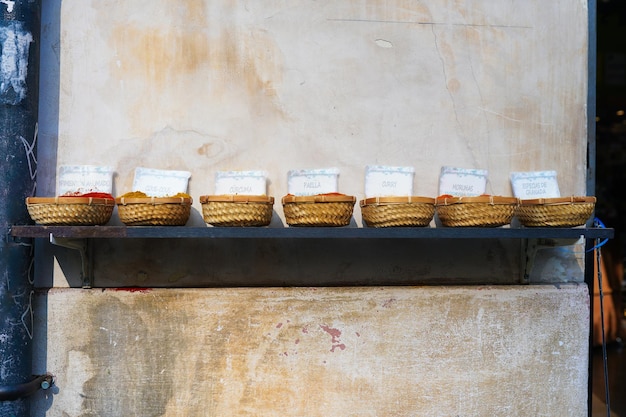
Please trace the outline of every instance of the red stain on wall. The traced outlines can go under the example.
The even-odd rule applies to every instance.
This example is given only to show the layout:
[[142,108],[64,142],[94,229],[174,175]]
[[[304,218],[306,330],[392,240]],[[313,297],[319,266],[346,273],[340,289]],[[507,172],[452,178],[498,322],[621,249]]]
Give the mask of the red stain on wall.
[[345,344],[341,343],[340,338],[342,332],[338,329],[323,325],[319,325],[324,331],[330,335],[331,335],[331,341],[332,345],[330,351],[335,353],[335,349],[338,348],[342,351],[346,349],[346,348]]
[[333,328],[328,327],[330,326],[320,325],[320,327],[332,337],[332,343],[338,343],[341,335],[341,331],[339,329]]
[[141,287],[120,287],[118,288],[114,288],[113,290],[117,291],[136,292],[146,293],[151,291],[151,288]]
[[333,352],[335,351],[335,348],[339,348],[341,350],[345,350],[346,347],[344,343],[340,344],[332,345],[332,346],[330,351]]

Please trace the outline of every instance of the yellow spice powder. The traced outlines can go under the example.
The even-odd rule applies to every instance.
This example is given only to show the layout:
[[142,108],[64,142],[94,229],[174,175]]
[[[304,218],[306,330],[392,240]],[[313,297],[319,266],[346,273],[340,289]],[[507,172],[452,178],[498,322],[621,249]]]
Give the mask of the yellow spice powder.
[[145,198],[149,196],[143,192],[139,191],[134,191],[123,194],[121,197],[126,198]]
[[[120,197],[127,198],[145,198],[152,197],[141,191],[133,191],[124,194]],[[172,197],[175,198],[190,198],[192,197],[188,194],[184,193],[177,193],[176,195],[172,196],[165,196],[170,198]]]

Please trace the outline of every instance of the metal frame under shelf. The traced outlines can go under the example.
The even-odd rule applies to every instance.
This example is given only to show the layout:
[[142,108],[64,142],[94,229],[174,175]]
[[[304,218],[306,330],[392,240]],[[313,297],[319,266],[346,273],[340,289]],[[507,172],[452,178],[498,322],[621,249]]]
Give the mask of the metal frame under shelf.
[[174,226],[64,226],[18,225],[12,227],[9,233],[14,238],[47,238],[52,244],[78,250],[81,260],[81,279],[85,289],[93,286],[92,250],[91,239],[178,239],[182,238],[201,239],[296,239],[367,239],[371,240],[388,239],[519,239],[521,243],[521,257],[524,270],[520,272],[520,283],[529,283],[530,274],[537,251],[542,248],[571,245],[576,243],[579,239],[611,239],[614,235],[614,230],[609,228],[589,228],[585,227],[567,228],[517,228],[505,227],[491,228],[469,227],[374,228],[338,227],[286,227],[282,228],[258,227],[196,227]]

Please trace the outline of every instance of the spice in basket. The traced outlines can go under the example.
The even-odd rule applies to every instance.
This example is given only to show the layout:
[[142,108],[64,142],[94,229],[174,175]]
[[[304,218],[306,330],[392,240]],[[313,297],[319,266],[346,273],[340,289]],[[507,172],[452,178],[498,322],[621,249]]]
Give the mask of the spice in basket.
[[60,196],[63,197],[78,197],[91,198],[95,198],[114,199],[114,198],[111,194],[102,192],[90,192],[86,193],[74,192],[69,192],[62,195]]
[[[123,194],[119,197],[128,198],[151,198],[154,196],[149,196],[149,195],[141,191],[134,191]],[[178,193],[172,196],[156,197],[154,198],[191,198],[190,194],[184,193]]]
[[347,226],[350,222],[356,198],[345,194],[334,192],[305,196],[296,196],[292,194],[288,194],[282,198],[283,210],[287,224],[290,226],[317,226],[328,227]]
[[263,195],[205,195],[200,197],[200,202],[202,206],[203,217],[206,223],[213,226],[226,227],[268,226],[271,222],[273,210],[274,198]]
[[592,196],[570,196],[572,197],[525,199],[520,200],[520,205],[517,207],[515,215],[519,219],[521,224],[526,227],[574,227],[584,225],[591,217],[595,208],[596,198]]
[[149,196],[145,193],[141,191],[133,191],[124,194],[116,199],[120,220],[128,226],[181,226],[185,225],[189,218],[191,210],[192,200],[191,195],[184,193],[178,193],[172,196],[158,197]]
[[435,199],[430,197],[414,196],[406,197],[376,197],[364,199],[360,202],[362,217],[365,224],[369,227],[423,227],[428,226],[434,215],[435,210],[434,205]]
[[123,194],[122,196],[119,197],[128,198],[145,198],[149,197],[146,193],[139,191],[134,191]]
[[74,192],[55,197],[28,197],[26,200],[26,205],[30,216],[35,223],[42,225],[86,226],[105,225],[110,219],[116,202],[110,194],[97,192],[83,193]]
[[435,200],[435,206],[437,215],[443,226],[452,227],[499,227],[510,223],[514,213],[515,209],[519,203],[518,199],[514,197],[495,196],[484,194],[479,196],[461,197],[452,196],[448,194],[442,194]]

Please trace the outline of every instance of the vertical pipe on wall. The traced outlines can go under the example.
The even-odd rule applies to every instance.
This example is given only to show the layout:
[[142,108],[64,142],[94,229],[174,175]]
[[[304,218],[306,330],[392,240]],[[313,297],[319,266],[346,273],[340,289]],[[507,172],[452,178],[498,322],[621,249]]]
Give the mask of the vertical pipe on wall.
[[[14,224],[26,224],[29,220],[24,201],[26,196],[33,195],[35,187],[38,103],[40,9],[40,0],[0,0],[0,12],[2,16],[0,23],[0,157],[2,161],[0,168],[0,367],[0,386],[11,386],[23,384],[32,380],[33,293],[32,260],[32,246],[9,239],[9,229]],[[29,404],[25,398],[0,401],[0,416],[21,417],[30,415]]]
[[596,90],[597,68],[597,9],[596,0],[588,0],[588,82],[587,105],[587,170],[586,183],[587,195],[595,196],[596,156]]
[[[597,5],[596,0],[588,0],[588,83],[587,106],[587,164],[586,187],[587,195],[595,195],[596,139],[596,90],[597,68],[596,64],[597,60]],[[589,295],[590,316],[588,381],[588,417],[592,417],[592,405],[593,389],[592,385],[593,377],[593,345],[594,341],[593,332],[594,290],[594,254],[593,247],[595,242],[592,240],[588,240],[585,246],[586,252],[585,261],[585,281],[588,287]]]

